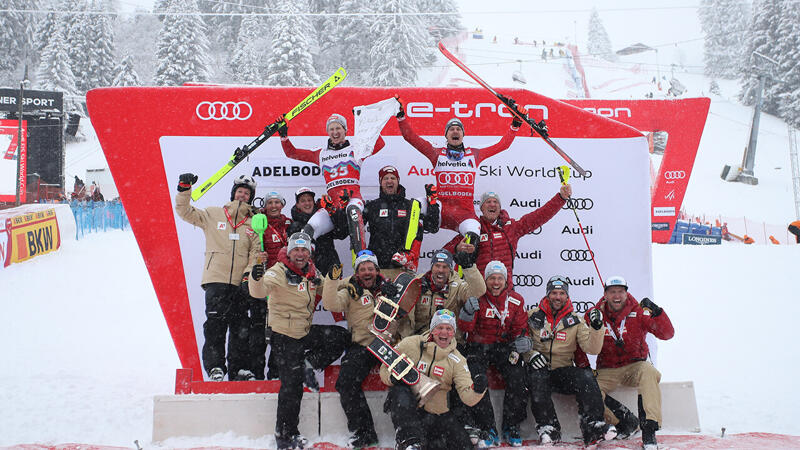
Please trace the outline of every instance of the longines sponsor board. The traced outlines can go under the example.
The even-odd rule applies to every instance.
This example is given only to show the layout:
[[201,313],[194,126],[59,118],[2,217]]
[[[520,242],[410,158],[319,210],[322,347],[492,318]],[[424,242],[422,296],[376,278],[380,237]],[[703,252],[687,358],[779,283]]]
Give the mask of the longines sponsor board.
[[[180,173],[194,172],[202,179],[216,171],[236,147],[248,142],[275,116],[309,93],[301,88],[244,88],[194,87],[190,88],[109,88],[90,91],[88,98],[90,113],[138,240],[184,367],[191,367],[202,373],[199,356],[203,343],[204,293],[200,285],[205,244],[203,233],[174,214],[175,187]],[[631,282],[631,292],[638,297],[652,295],[650,235],[649,164],[647,142],[639,131],[571,106],[522,90],[512,93],[521,104],[543,105],[554,119],[549,125],[551,137],[588,171],[586,178],[573,180],[574,203],[603,275],[622,274]],[[475,183],[475,198],[488,189],[497,193],[510,216],[535,228],[521,237],[515,251],[514,277],[527,304],[538,304],[548,278],[559,273],[576,280],[570,291],[572,298],[595,299],[603,293],[574,214],[557,204],[555,216],[547,223],[536,227],[535,210],[547,204],[559,190],[560,182],[553,169],[565,163],[546,144],[523,129],[508,149],[485,161],[472,180],[464,176],[447,182]],[[462,104],[475,105],[485,100],[485,92],[475,89],[363,89],[339,87],[292,121],[288,134],[296,148],[315,149],[326,144],[325,121],[332,112],[343,113],[352,129],[352,107],[390,98],[396,93],[409,102],[432,103],[431,117],[408,116],[414,131],[437,146],[445,146],[442,128],[453,112],[454,97]],[[257,198],[274,189],[288,200],[282,213],[289,215],[297,187],[308,186],[319,195],[324,193],[324,183],[317,165],[287,159],[276,136],[263,145],[193,206],[200,208],[223,205],[230,200],[231,180],[241,174],[253,175],[257,182]],[[430,161],[405,142],[392,118],[382,132],[386,146],[363,163],[360,174],[363,197],[368,200],[378,196],[378,170],[386,164],[396,165],[408,197],[424,198],[424,184],[439,182],[432,172]],[[463,116],[467,145],[476,149],[492,145],[508,130],[511,119],[498,114],[497,109],[459,106],[461,113],[481,111],[481,117]],[[447,244],[457,233],[444,230],[424,236],[419,271],[429,270],[431,252]],[[478,244],[489,248],[503,241],[494,231]],[[344,240],[336,243],[341,260],[349,260],[348,242]],[[481,167],[501,167],[501,176],[482,176]],[[321,309],[315,315],[316,322],[333,322],[330,313]],[[164,101],[169,102],[171,114],[153,114]],[[140,143],[140,152],[129,152],[130,141]],[[139,186],[149,185],[150,195],[142,197]],[[534,170],[530,177],[523,169],[510,175],[510,167]],[[438,111],[439,105],[451,105],[448,113]],[[135,131],[122,123],[140,123]],[[254,106],[250,112],[243,103]]]

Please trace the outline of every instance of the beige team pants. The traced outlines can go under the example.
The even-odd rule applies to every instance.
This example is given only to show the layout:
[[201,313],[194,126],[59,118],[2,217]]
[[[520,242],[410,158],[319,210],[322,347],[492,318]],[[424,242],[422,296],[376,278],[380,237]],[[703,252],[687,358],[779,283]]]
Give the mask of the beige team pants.
[[[657,421],[660,428],[662,423],[661,408],[661,393],[659,385],[661,373],[649,361],[639,361],[622,367],[598,369],[596,378],[599,386],[604,396],[618,388],[620,385],[637,388],[639,395],[641,395],[646,418]],[[604,417],[608,423],[616,424],[618,420],[609,409],[605,407]]]

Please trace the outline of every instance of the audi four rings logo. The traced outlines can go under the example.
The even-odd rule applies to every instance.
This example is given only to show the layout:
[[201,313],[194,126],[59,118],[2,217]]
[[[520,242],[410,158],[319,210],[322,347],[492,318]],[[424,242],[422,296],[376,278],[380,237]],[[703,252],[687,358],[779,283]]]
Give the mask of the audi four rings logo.
[[560,256],[563,261],[589,261],[593,258],[589,250],[565,249],[561,251]]
[[229,101],[216,101],[212,102],[204,101],[197,105],[196,110],[197,117],[203,120],[246,120],[251,117],[253,110],[249,103],[242,101],[237,102]]
[[515,274],[512,276],[514,287],[540,287],[543,283],[543,278],[538,275],[527,275],[529,274],[521,275]]
[[594,204],[592,199],[588,198],[569,198],[565,204],[561,209],[570,209],[574,208],[580,210],[587,210],[592,209]]
[[679,171],[666,171],[664,174],[664,178],[668,180],[675,180],[684,179],[686,176],[686,172],[681,170]]
[[471,186],[474,182],[474,174],[467,172],[443,172],[437,174],[437,180],[439,184],[450,185]]

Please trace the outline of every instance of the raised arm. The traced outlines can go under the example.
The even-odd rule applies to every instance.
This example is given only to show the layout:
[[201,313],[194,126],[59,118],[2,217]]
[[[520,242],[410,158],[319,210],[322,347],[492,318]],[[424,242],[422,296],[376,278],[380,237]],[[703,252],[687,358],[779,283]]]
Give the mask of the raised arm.
[[565,201],[558,192],[546,203],[541,207],[531,212],[524,215],[510,227],[506,231],[510,240],[515,243],[521,237],[527,234],[546,223],[560,211]]
[[176,194],[175,201],[175,210],[181,219],[193,225],[204,228],[208,222],[209,218],[207,211],[193,207],[190,203],[191,195],[191,190],[186,190]]
[[478,166],[485,160],[507,149],[511,145],[520,127],[512,124],[506,133],[499,142],[493,145],[476,151],[476,162]]
[[288,137],[281,137],[281,145],[285,153],[286,157],[297,160],[311,163],[319,166],[319,155],[322,150],[317,150],[297,149],[291,142]]
[[401,118],[398,118],[398,125],[404,139],[429,160],[434,166],[438,157],[438,150],[434,148],[431,143],[423,139],[415,133],[405,117]]

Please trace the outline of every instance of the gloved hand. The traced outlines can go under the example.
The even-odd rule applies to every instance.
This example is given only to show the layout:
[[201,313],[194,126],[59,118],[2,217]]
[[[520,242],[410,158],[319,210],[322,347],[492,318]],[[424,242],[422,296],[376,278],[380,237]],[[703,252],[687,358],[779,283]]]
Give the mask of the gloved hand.
[[478,393],[482,393],[486,391],[488,387],[488,377],[484,374],[478,374],[473,377],[473,385],[472,387],[474,392]]
[[337,211],[338,207],[330,196],[326,194],[320,197],[317,201],[317,205],[319,209],[325,209],[329,215],[333,216]]
[[393,298],[398,294],[398,290],[396,285],[390,281],[386,281],[382,283],[380,290],[382,295],[388,298]]
[[396,93],[395,98],[400,104],[399,108],[399,112],[396,114],[396,118],[399,119],[403,119],[405,116],[404,108],[403,103],[397,94]]
[[541,330],[544,326],[545,313],[541,310],[540,310],[530,316],[528,320],[528,323],[531,328],[535,330]]
[[331,280],[337,280],[341,279],[342,273],[342,265],[340,264],[335,264],[333,265],[332,265],[328,275]]
[[350,189],[343,189],[342,192],[339,197],[340,200],[342,205],[344,205],[348,203],[354,191]]
[[598,330],[602,329],[603,323],[603,317],[602,313],[599,308],[592,308],[589,313],[590,324],[593,329]]
[[197,182],[198,176],[194,174],[190,173],[184,173],[179,176],[179,183],[177,188],[178,192],[182,192],[190,189],[193,184]]
[[645,297],[641,300],[640,305],[643,309],[647,309],[651,311],[651,317],[657,317],[663,312],[662,308],[658,306],[648,298]]
[[466,252],[456,252],[453,258],[455,262],[459,265],[464,269],[467,269],[473,266],[473,258],[471,254]]
[[436,205],[438,201],[438,186],[434,184],[426,184],[425,187],[426,195],[429,205]]
[[547,368],[548,363],[545,357],[541,352],[535,351],[531,357],[528,362],[530,366],[537,370]]
[[531,350],[532,346],[532,341],[530,337],[526,336],[518,336],[513,342],[513,347],[517,353],[522,354],[526,353]]
[[278,117],[278,118],[276,122],[283,122],[281,126],[278,129],[278,133],[281,138],[284,138],[288,136],[288,126],[284,116],[283,114]]
[[[514,116],[511,125],[513,128],[517,128],[521,126],[523,122],[520,118],[515,115]],[[519,109],[523,116],[527,117],[528,110],[524,107],[520,108]]]
[[250,274],[250,278],[256,281],[260,280],[263,276],[265,272],[265,270],[264,265],[260,263],[256,263],[251,270]]
[[392,259],[394,261],[405,268],[409,263],[409,262],[413,262],[414,256],[411,252],[407,251],[400,251],[393,254]]
[[479,310],[479,302],[478,298],[474,297],[469,297],[465,303],[462,307],[459,314],[459,319],[460,319],[466,322],[473,322],[475,313]]
[[347,288],[352,298],[360,298],[363,294],[363,289],[358,283],[354,277],[350,277],[349,282],[350,283]]

